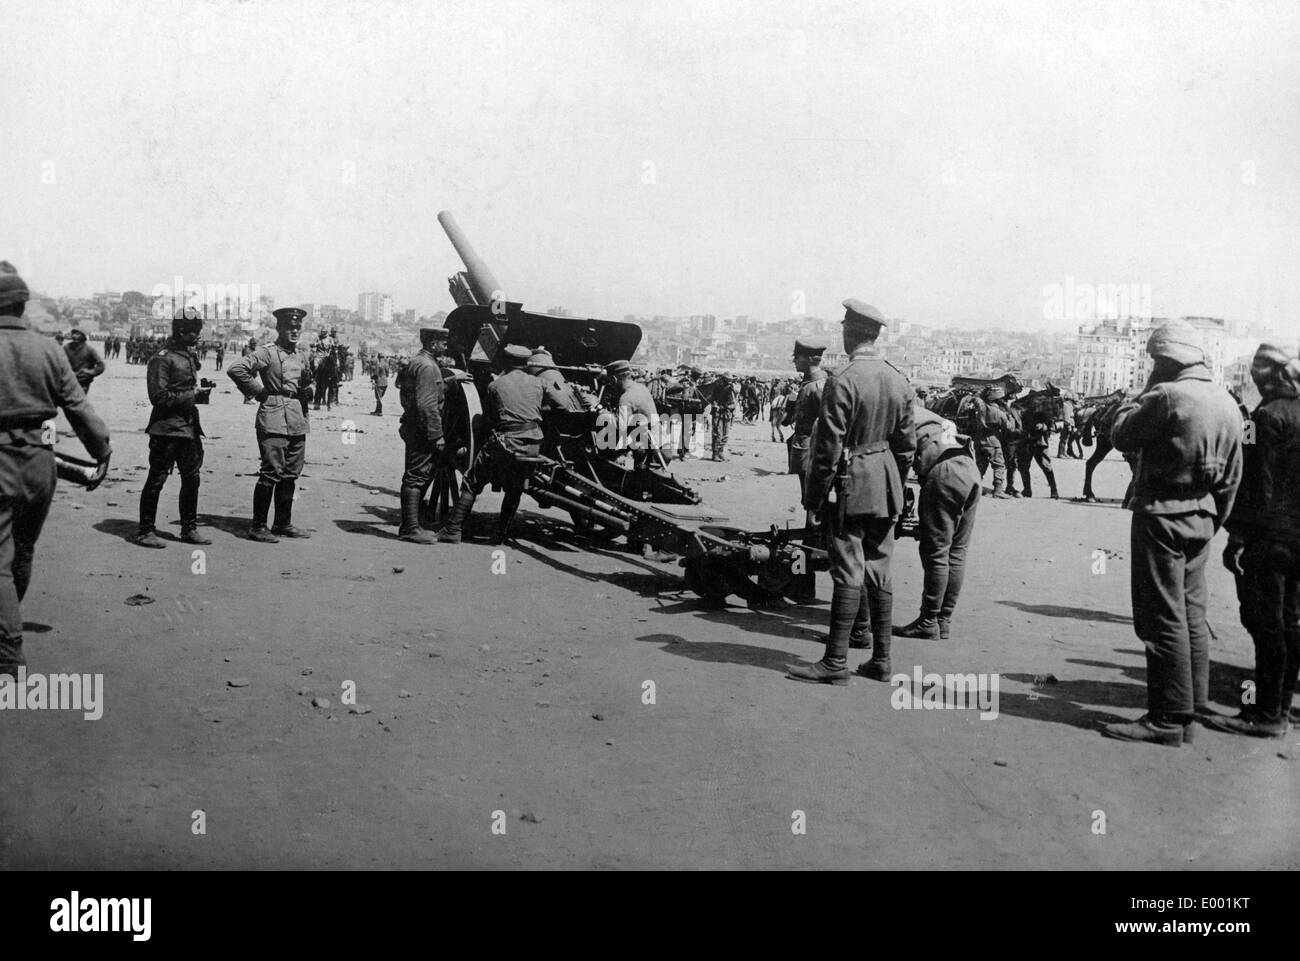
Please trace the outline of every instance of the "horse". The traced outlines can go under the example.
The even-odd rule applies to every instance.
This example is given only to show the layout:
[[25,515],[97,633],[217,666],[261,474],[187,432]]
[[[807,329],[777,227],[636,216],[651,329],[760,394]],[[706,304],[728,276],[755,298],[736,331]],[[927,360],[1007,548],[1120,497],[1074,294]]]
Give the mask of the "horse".
[[339,348],[335,346],[326,351],[319,351],[314,354],[312,360],[312,375],[315,385],[315,402],[314,409],[319,410],[322,400],[325,402],[327,412],[338,399],[339,377],[339,361],[338,352]]
[[1088,397],[1081,400],[1075,416],[1076,426],[1081,430],[1083,446],[1092,446],[1094,436],[1096,440],[1096,448],[1086,463],[1083,496],[1084,502],[1097,502],[1092,486],[1092,480],[1095,469],[1113,449],[1110,434],[1117,414],[1126,397],[1126,392],[1120,388],[1111,394]]

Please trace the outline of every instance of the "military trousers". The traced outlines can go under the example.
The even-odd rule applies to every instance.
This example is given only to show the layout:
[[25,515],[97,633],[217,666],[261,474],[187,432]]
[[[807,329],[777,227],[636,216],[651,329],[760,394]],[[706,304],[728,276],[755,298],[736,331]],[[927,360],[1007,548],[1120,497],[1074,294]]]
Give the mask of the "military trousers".
[[1131,524],[1131,594],[1135,634],[1145,644],[1149,713],[1159,719],[1187,719],[1208,705],[1209,632],[1206,617],[1205,567],[1214,530],[1213,518],[1200,511],[1166,515],[1134,513]]
[[1300,546],[1290,542],[1259,539],[1248,542],[1242,557],[1243,574],[1236,577],[1241,622],[1253,639],[1256,656],[1255,675],[1256,695],[1255,709],[1270,720],[1287,719],[1300,671]]
[[725,448],[728,440],[732,417],[730,413],[724,416],[714,413],[712,420],[712,455],[714,459],[719,459],[725,456]]
[[400,483],[403,488],[417,488],[423,493],[431,483],[435,465],[435,447],[423,436],[405,439],[405,457],[404,472]]
[[1032,496],[1032,481],[1030,471],[1031,464],[1036,463],[1045,476],[1051,493],[1057,493],[1056,483],[1049,448],[1045,447],[1032,447],[1026,442],[1019,447],[1015,467],[1020,476],[1024,492],[1028,496]]
[[257,486],[272,487],[282,481],[295,482],[302,472],[305,461],[305,451],[306,435],[283,435],[267,433],[259,431],[257,436],[261,460]]
[[920,615],[925,618],[951,619],[963,584],[965,562],[975,522],[976,511],[981,494],[980,478],[971,457],[961,454],[943,459],[932,467],[921,489],[918,512],[919,526],[919,550],[924,572],[924,584]]
[[35,547],[49,510],[56,484],[55,458],[52,449],[36,446],[7,446],[0,446],[0,642],[21,640],[23,626],[20,605],[30,582]]
[[1001,443],[996,436],[990,436],[979,441],[975,447],[976,463],[982,480],[987,469],[991,466],[993,470],[994,480],[993,492],[1005,490],[1006,484],[1006,467]]
[[193,528],[196,523],[198,498],[204,454],[202,440],[198,438],[151,436],[149,444],[149,470],[141,493],[139,529],[141,535],[155,530],[157,507],[161,492],[173,468],[177,468],[180,478],[179,510],[183,529]]
[[829,546],[830,574],[836,586],[861,587],[865,584],[870,589],[891,593],[890,564],[894,547],[894,532],[895,522],[893,518],[851,515],[833,521]]

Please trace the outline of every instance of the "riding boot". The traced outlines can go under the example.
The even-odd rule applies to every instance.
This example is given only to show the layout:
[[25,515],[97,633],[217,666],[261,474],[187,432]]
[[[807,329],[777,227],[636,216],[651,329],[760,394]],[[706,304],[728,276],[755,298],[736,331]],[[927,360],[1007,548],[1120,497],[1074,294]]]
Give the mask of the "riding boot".
[[274,495],[275,507],[275,522],[271,532],[275,535],[294,538],[307,539],[310,535],[306,532],[292,525],[292,512],[296,482],[292,480],[282,480],[277,484]]
[[845,686],[848,682],[847,657],[849,638],[860,604],[861,588],[836,584],[832,598],[830,627],[824,655],[820,661],[810,665],[794,664],[787,667],[788,676],[796,680]]
[[851,629],[849,646],[853,649],[870,649],[871,622],[869,595],[864,585],[860,592],[858,609]]
[[433,544],[437,542],[437,538],[421,528],[420,517],[423,498],[421,487],[403,486],[400,491],[401,522],[399,529],[399,539],[406,542],[420,544]]
[[1059,499],[1059,495],[1054,474],[1054,472],[1047,472],[1047,479],[1049,486],[1051,499]]
[[877,588],[871,591],[870,605],[873,633],[873,647],[871,660],[860,665],[857,672],[861,676],[880,681],[888,681],[892,673],[890,658],[892,637],[892,590],[885,588]]
[[266,524],[275,488],[271,486],[259,484],[254,487],[253,508],[253,522],[248,537],[252,540],[265,543],[278,543],[278,539],[267,529]]
[[498,525],[494,545],[501,545],[507,542],[511,524],[520,503],[521,496],[519,492],[507,491],[504,495],[498,520]]
[[470,515],[477,496],[471,487],[466,486],[462,491],[459,498],[448,519],[438,536],[438,542],[443,543],[461,543],[463,527]]

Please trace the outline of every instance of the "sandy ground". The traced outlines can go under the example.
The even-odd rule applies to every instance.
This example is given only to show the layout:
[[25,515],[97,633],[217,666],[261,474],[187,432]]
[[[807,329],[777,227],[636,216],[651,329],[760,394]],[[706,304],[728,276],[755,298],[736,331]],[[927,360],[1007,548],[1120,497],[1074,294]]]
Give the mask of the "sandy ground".
[[[768,611],[703,609],[682,587],[679,568],[576,541],[558,515],[525,502],[521,540],[495,575],[487,543],[417,548],[395,540],[401,457],[393,390],[387,417],[373,418],[367,383],[344,385],[342,407],[315,415],[295,521],[316,531],[313,540],[261,546],[244,540],[256,462],[252,415],[223,376],[204,419],[209,436],[200,511],[212,542],[201,574],[184,544],[155,552],[130,545],[147,450],[143,369],[113,362],[90,396],[114,430],[114,479],[94,493],[61,486],[41,544],[25,611],[30,671],[104,674],[103,719],[54,710],[0,713],[0,867],[7,868],[1257,868],[1300,868],[1300,744],[1242,739],[1200,729],[1195,746],[1177,750],[1107,741],[1095,732],[1098,721],[1139,716],[1145,708],[1144,661],[1128,615],[1128,516],[1116,504],[987,500],[980,505],[972,565],[950,642],[895,640],[895,671],[997,672],[1000,716],[982,721],[974,710],[894,710],[889,686],[855,678],[847,689],[798,684],[782,676],[787,662],[820,656],[827,604]],[[755,528],[794,519],[795,485],[766,426],[735,426],[730,464],[687,461],[676,470],[734,523]],[[1210,572],[1214,704],[1231,711],[1254,658],[1216,549]],[[920,597],[916,542],[905,541],[895,563],[896,621],[911,619]],[[1098,469],[1098,494],[1117,500],[1128,470],[1117,458]],[[170,479],[158,517],[165,536],[175,537],[177,479]],[[1081,462],[1057,464],[1064,492],[1081,491]],[[1094,550],[1110,551],[1104,575],[1092,573]],[[342,420],[358,424],[355,445],[343,444]],[[341,701],[350,680],[363,714]],[[488,531],[498,498],[480,500]],[[207,833],[193,833],[193,812],[203,811]],[[644,681],[654,682],[655,704],[643,704]],[[136,593],[156,602],[128,607]]]

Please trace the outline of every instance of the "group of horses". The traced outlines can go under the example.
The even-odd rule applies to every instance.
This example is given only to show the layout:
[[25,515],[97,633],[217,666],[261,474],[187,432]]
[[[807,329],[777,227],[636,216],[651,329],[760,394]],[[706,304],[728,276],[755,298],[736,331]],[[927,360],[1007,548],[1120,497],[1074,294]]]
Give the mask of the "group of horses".
[[319,410],[323,401],[328,412],[334,404],[339,403],[339,389],[342,382],[353,379],[354,358],[346,345],[336,344],[325,350],[313,350],[309,362],[315,393],[315,409]]
[[1014,424],[1005,438],[1013,442],[1025,438],[1024,423],[1039,419],[1047,420],[1056,432],[1069,427],[1077,432],[1084,446],[1096,446],[1085,465],[1083,501],[1097,502],[1092,486],[1094,470],[1114,448],[1109,437],[1115,417],[1126,396],[1124,389],[1108,394],[1079,398],[1071,392],[1051,384],[1042,389],[1025,391],[1012,375],[992,380],[957,377],[950,388],[930,393],[925,400],[926,408],[954,422],[963,433],[973,433],[978,409],[975,399],[988,385],[1001,384],[1010,400],[1007,407]]

